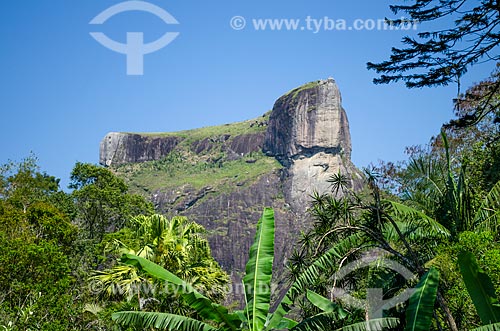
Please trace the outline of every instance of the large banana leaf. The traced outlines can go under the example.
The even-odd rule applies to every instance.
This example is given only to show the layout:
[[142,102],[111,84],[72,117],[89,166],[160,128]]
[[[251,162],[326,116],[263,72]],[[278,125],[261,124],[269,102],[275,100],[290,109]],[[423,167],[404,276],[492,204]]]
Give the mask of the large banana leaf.
[[314,305],[319,308],[326,313],[336,313],[336,319],[342,319],[347,318],[348,314],[342,307],[342,306],[329,300],[329,299],[322,296],[312,291],[307,290],[307,299]]
[[238,328],[241,321],[236,314],[229,314],[227,308],[214,303],[196,290],[189,284],[160,266],[146,259],[130,254],[124,254],[121,261],[129,265],[133,265],[155,278],[166,282],[170,285],[174,287],[173,290],[177,291],[188,305],[192,308],[197,311],[199,315],[208,320],[214,321],[220,324],[223,329],[231,330],[235,330]]
[[281,330],[285,329],[290,330],[294,328],[294,327],[299,323],[294,320],[287,318],[282,318],[282,319],[276,328],[277,330]]
[[307,291],[307,298],[312,304],[320,309],[325,313],[338,312],[341,317],[345,317],[347,313],[337,304],[322,296],[312,291],[308,290]]
[[417,285],[413,294],[409,300],[409,305],[406,312],[406,324],[405,331],[428,331],[431,325],[433,316],[435,302],[437,294],[439,282],[439,271],[432,267],[421,279]]
[[112,315],[113,320],[120,324],[136,326],[145,329],[152,327],[159,329],[182,331],[211,331],[216,329],[208,324],[194,319],[178,315],[163,313],[152,312],[132,311],[127,311],[123,312],[117,312]]
[[491,280],[487,274],[483,272],[479,266],[475,257],[472,253],[463,251],[459,254],[458,261],[460,266],[460,270],[467,289],[481,320],[484,325],[500,322],[500,307],[498,299],[496,297],[495,290]]
[[248,317],[250,331],[259,331],[264,329],[270,307],[272,270],[274,257],[274,234],[275,230],[274,211],[270,208],[265,208],[263,214],[258,223],[257,230],[254,242],[250,249],[250,256],[246,266],[246,274],[243,280],[246,295],[247,303],[245,311]]

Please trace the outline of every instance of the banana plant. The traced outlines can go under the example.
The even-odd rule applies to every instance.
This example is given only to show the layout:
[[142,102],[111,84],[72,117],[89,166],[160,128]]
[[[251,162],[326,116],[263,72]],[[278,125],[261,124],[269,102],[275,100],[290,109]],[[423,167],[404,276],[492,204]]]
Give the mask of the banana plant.
[[490,278],[479,266],[475,257],[472,253],[463,251],[459,254],[458,261],[462,276],[468,292],[471,298],[481,320],[484,325],[481,329],[484,330],[500,330],[500,302],[496,296],[494,287]]
[[[307,284],[331,263],[334,257],[340,256],[344,248],[350,246],[358,237],[348,238],[331,249],[322,256],[301,275],[278,304],[278,308],[272,314],[270,310],[272,269],[274,257],[274,211],[269,208],[265,208],[262,216],[258,223],[255,240],[250,250],[250,257],[246,267],[246,274],[243,280],[245,291],[246,305],[243,310],[231,313],[225,306],[214,303],[198,291],[194,287],[160,266],[144,258],[129,254],[124,254],[122,262],[135,267],[151,276],[167,283],[170,289],[177,291],[189,307],[196,311],[202,320],[168,313],[136,311],[126,311],[114,313],[112,317],[117,323],[138,326],[144,328],[154,327],[168,330],[191,331],[237,331],[241,330],[250,331],[266,331],[284,329],[288,329],[292,331],[314,331],[324,330],[326,325],[331,325],[332,319],[342,319],[346,317],[345,312],[340,307],[312,292],[308,292],[308,298],[325,312],[299,323],[285,317],[292,304],[292,297],[299,291],[306,291]],[[397,320],[384,318],[366,322],[356,323],[345,327],[340,330],[349,331],[380,330],[386,327],[392,327],[397,324]]]
[[406,311],[406,324],[405,331],[429,331],[433,317],[435,301],[437,296],[439,280],[439,271],[432,267],[421,279],[417,285],[413,294],[410,298],[408,307]]

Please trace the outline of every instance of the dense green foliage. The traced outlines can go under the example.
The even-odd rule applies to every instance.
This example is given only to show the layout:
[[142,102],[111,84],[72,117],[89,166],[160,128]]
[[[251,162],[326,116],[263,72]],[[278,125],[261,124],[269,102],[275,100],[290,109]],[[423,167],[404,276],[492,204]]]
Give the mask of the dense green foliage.
[[[219,301],[225,298],[229,277],[212,257],[210,248],[207,241],[203,236],[205,231],[203,227],[193,222],[189,222],[185,217],[175,217],[171,219],[156,214],[151,216],[138,216],[132,219],[127,227],[116,233],[107,237],[105,241],[110,252],[118,258],[123,253],[134,254],[154,262],[169,270],[178,277],[190,282],[197,290],[203,292],[210,300]],[[170,290],[146,275],[139,272],[132,266],[122,263],[118,263],[108,269],[95,271],[92,280],[102,285],[101,298],[116,305],[122,302],[127,302],[127,306],[142,310],[159,310],[163,312],[182,314],[186,316],[191,316],[196,313],[181,302],[177,293]]]
[[125,224],[132,216],[140,214],[151,214],[153,211],[152,203],[146,202],[143,197],[136,195],[132,195],[128,193],[128,188],[124,181],[116,176],[109,169],[88,164],[77,163],[72,171],[70,188],[75,190],[72,193],[78,213],[78,222],[85,235],[86,238],[101,240],[105,233],[112,232],[122,228]]
[[[300,323],[284,317],[291,303],[290,294],[299,287],[305,290],[304,283],[294,284],[278,303],[278,307],[274,312],[270,312],[272,270],[274,254],[274,213],[272,209],[266,208],[258,224],[254,242],[250,249],[249,259],[246,268],[246,274],[243,280],[246,304],[244,310],[231,313],[228,309],[213,302],[199,292],[190,284],[185,282],[160,266],[144,258],[129,254],[123,256],[124,262],[146,273],[155,278],[165,282],[179,291],[184,302],[199,314],[199,320],[193,319],[180,315],[158,312],[126,311],[113,314],[113,318],[122,324],[145,328],[152,327],[170,330],[204,330],[235,331],[240,330],[257,331],[281,329],[286,328],[292,331],[307,330],[325,330],[324,322],[332,318],[345,319],[347,314],[338,312],[335,305],[328,304],[329,300],[309,291],[311,301],[324,311]],[[398,320],[391,318],[381,318],[367,321],[363,321],[345,326],[344,330],[362,330],[379,329],[397,326]]]
[[[142,197],[130,194],[124,182],[107,169],[93,165],[77,163],[72,173],[72,193],[66,193],[59,188],[59,180],[40,171],[35,158],[32,156],[18,163],[11,162],[1,167],[0,176],[0,262],[0,328],[7,330],[48,330],[107,329],[112,326],[111,318],[105,319],[116,307],[111,305],[106,312],[95,301],[96,296],[103,290],[89,278],[93,269],[102,268],[109,264],[101,254],[110,240],[102,241],[108,232],[112,236],[121,236],[123,225],[142,214],[148,215],[153,212],[152,205]],[[198,277],[212,277],[212,283],[205,285],[221,296],[221,291],[211,285],[227,282],[227,276],[218,268],[211,273],[201,268]],[[205,250],[203,257],[216,266],[206,242],[199,238]],[[203,232],[200,227],[196,225],[196,231]]]
[[[193,220],[177,216],[169,218],[155,213],[153,205],[137,193],[147,193],[153,189],[183,190],[188,181],[194,190],[210,187],[222,193],[253,182],[263,174],[282,169],[278,162],[258,151],[240,158],[227,148],[236,135],[263,134],[269,114],[255,120],[176,133],[182,140],[171,153],[160,160],[110,169],[77,162],[71,174],[70,193],[61,190],[58,179],[40,171],[33,155],[18,163],[10,162],[0,168],[0,329],[5,330],[198,330],[265,331],[286,329],[291,331],[438,330],[500,330],[500,73],[498,68],[491,76],[473,86],[454,100],[457,119],[452,121],[426,146],[408,147],[408,161],[383,164],[366,172],[366,187],[360,192],[349,189],[347,178],[340,174],[330,177],[331,192],[314,195],[308,210],[314,223],[301,237],[288,261],[288,283],[272,294],[275,225],[273,209],[266,208],[258,224],[243,279],[244,309],[236,311],[220,304],[226,300],[229,277],[212,257],[204,229]],[[406,49],[394,49],[390,60],[368,66],[383,75],[375,83],[387,83],[402,80],[409,87],[444,85],[459,81],[471,66],[481,60],[498,61],[500,0],[411,0],[404,4],[391,7],[395,13],[405,13],[422,24],[455,18],[451,26],[405,38]],[[150,136],[167,136],[171,133],[155,133]],[[200,146],[200,153],[193,152],[193,146]],[[402,18],[394,24],[407,24]],[[298,94],[301,88],[288,92]]]
[[31,157],[18,164],[11,163],[3,167],[0,177],[1,181],[0,220],[0,246],[2,253],[0,257],[0,325],[9,330],[24,330],[28,329],[41,330],[69,330],[77,317],[73,304],[73,290],[74,280],[71,273],[71,245],[77,234],[77,228],[72,224],[70,219],[62,210],[73,210],[69,206],[64,192],[59,191],[58,180],[38,171],[35,158]]
[[171,190],[180,191],[185,189],[192,190],[200,190],[206,187],[211,187],[211,196],[231,191],[235,186],[244,187],[253,184],[260,176],[282,168],[274,158],[265,156],[261,151],[254,151],[243,156],[233,150],[234,146],[250,144],[265,133],[270,112],[251,120],[240,122],[171,133],[140,133],[146,137],[176,136],[180,141],[169,154],[161,159],[147,162],[118,165],[114,166],[114,172],[124,179],[127,184],[134,193],[149,194],[157,190],[167,191]]

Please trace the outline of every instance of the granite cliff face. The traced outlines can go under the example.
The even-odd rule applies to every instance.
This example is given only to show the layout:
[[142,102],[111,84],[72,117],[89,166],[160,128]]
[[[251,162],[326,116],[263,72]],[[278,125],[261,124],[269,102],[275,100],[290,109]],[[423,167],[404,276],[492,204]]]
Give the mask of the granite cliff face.
[[310,83],[291,91],[277,100],[272,111],[264,145],[264,150],[279,159],[283,163],[288,165],[296,159],[302,156],[308,157],[322,151],[331,154],[340,154],[349,160],[351,153],[351,141],[346,111],[342,108],[340,91],[332,78],[327,80]]
[[361,188],[362,178],[359,171],[355,168],[350,159],[352,150],[348,119],[345,111],[342,106],[341,94],[334,80],[330,79],[307,84],[291,91],[277,100],[271,114],[263,148],[267,155],[276,157],[287,169],[285,182],[287,199],[297,213],[303,213],[310,199],[310,195],[315,192],[324,193],[329,191],[330,186],[327,180],[334,174],[340,173],[346,176],[350,181],[350,186],[356,189]]
[[177,145],[183,139],[174,136],[170,137],[161,137],[147,136],[139,134],[135,134],[112,132],[107,134],[100,144],[100,164],[108,166],[129,163],[133,163],[157,160],[169,154]]
[[[351,141],[346,113],[342,107],[339,89],[332,78],[307,84],[289,92],[277,100],[271,112],[255,120],[209,128],[166,134],[142,134],[110,133],[101,142],[100,164],[112,167],[118,175],[123,176],[133,189],[150,197],[159,212],[169,215],[185,215],[206,227],[214,256],[224,269],[231,273],[234,284],[240,284],[248,256],[248,251],[255,234],[256,223],[264,207],[269,206],[275,208],[276,228],[275,269],[281,277],[273,281],[278,282],[282,281],[284,265],[300,232],[311,225],[306,212],[311,194],[316,191],[322,193],[329,191],[328,179],[339,172],[347,176],[353,189],[361,188],[362,177],[351,161]],[[241,295],[236,294],[233,298],[242,302]]]
[[[142,134],[109,132],[100,143],[100,164],[107,166],[116,166],[131,163],[138,163],[157,160],[160,160],[174,151],[178,144],[186,139],[184,136],[162,136],[162,134]],[[238,135],[233,137],[227,134],[217,137],[215,142],[213,137],[208,137],[201,140],[197,140],[193,142],[191,148],[197,154],[202,154],[209,151],[221,142],[224,143],[224,149],[227,154],[229,159],[235,159],[253,152],[260,151],[264,138],[264,133],[251,133]]]

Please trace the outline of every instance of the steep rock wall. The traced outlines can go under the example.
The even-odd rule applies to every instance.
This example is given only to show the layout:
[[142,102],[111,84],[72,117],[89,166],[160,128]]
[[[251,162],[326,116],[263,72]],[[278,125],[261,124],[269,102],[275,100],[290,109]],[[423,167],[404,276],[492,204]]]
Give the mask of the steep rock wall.
[[330,77],[328,80],[323,80],[307,84],[291,91],[277,100],[273,108],[270,118],[263,149],[268,155],[276,157],[286,168],[285,184],[287,200],[297,213],[303,214],[310,200],[310,196],[315,192],[324,193],[330,191],[330,185],[327,181],[332,175],[340,173],[346,176],[349,180],[351,188],[360,188],[362,184],[362,176],[352,163],[350,158],[352,150],[349,124],[346,113],[342,106],[341,94],[335,81]]
[[310,83],[289,92],[277,100],[272,110],[264,144],[264,151],[277,158],[284,164],[288,164],[299,155],[309,156],[321,151],[327,151],[331,154],[342,154],[346,159],[350,159],[352,147],[348,121],[346,113],[341,104],[341,97],[338,87],[333,79]]
[[[261,120],[247,124],[263,127],[261,132],[236,134],[222,133],[189,140],[189,135],[173,134],[163,137],[111,133],[106,136],[101,144],[101,163],[105,165],[116,165],[159,159],[187,144],[190,153],[203,156],[203,160],[220,161],[212,159],[211,154],[215,149],[225,155],[222,164],[241,158],[254,152],[263,151],[270,157],[275,157],[284,167],[279,170],[273,169],[249,182],[237,183],[230,188],[218,189],[208,185],[202,188],[195,189],[187,175],[184,186],[149,190],[157,210],[168,215],[186,215],[208,229],[210,244],[215,258],[232,276],[233,284],[238,285],[244,272],[250,246],[254,238],[257,221],[264,207],[270,206],[275,209],[276,216],[275,275],[280,275],[273,281],[278,282],[283,281],[285,261],[292,251],[300,232],[310,227],[310,220],[306,212],[310,202],[310,195],[315,192],[324,193],[331,189],[327,181],[332,175],[340,173],[346,176],[353,189],[361,188],[362,177],[351,161],[351,140],[347,115],[342,106],[341,94],[334,80],[330,79],[310,83],[289,92],[277,100],[268,120]],[[243,292],[234,292],[232,299],[243,303]]]
[[158,137],[146,135],[125,133],[111,132],[106,135],[100,144],[100,164],[108,166],[129,163],[134,163],[157,160],[164,156],[169,154],[183,139],[179,137],[172,136],[164,137]]

